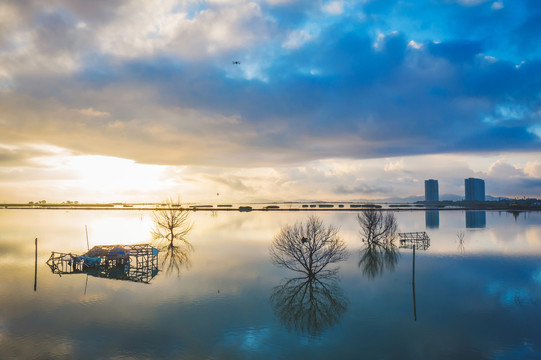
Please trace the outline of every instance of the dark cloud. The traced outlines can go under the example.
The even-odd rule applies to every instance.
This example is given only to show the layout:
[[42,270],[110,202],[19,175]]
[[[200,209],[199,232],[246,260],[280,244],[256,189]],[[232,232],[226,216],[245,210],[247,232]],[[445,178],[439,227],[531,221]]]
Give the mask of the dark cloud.
[[50,151],[31,148],[6,148],[0,147],[0,167],[25,166],[38,167],[41,166],[34,161],[33,160],[38,157],[51,155],[54,154]]

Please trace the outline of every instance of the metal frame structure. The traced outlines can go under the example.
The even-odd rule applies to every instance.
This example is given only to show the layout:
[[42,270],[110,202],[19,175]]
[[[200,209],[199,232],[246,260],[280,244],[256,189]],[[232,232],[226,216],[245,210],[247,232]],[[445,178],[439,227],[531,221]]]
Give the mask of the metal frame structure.
[[430,246],[430,239],[426,232],[410,232],[408,233],[399,233],[400,241],[400,248],[413,249],[414,245],[418,250],[427,250]]

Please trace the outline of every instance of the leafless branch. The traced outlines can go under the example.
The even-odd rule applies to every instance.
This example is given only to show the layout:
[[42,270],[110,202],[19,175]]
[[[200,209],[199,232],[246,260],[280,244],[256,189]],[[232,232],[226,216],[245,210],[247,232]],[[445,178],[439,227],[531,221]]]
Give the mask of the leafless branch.
[[366,209],[356,216],[362,230],[360,230],[362,241],[369,244],[376,243],[389,243],[394,241],[396,237],[398,228],[398,223],[393,212],[385,212],[372,209]]
[[272,261],[276,264],[296,272],[303,273],[309,276],[315,276],[319,273],[333,271],[326,269],[328,264],[339,262],[347,259],[348,255],[345,243],[338,235],[338,228],[331,226],[326,227],[318,217],[310,216],[306,221],[297,223],[293,225],[287,225],[282,228],[279,234],[275,236],[270,248],[270,253]]

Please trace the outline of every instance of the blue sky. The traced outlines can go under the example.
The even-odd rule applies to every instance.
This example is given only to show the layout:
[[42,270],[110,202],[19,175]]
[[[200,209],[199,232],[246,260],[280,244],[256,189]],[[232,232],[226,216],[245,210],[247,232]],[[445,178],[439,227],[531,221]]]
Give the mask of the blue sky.
[[541,2],[534,0],[329,1],[235,0],[138,2],[134,1],[0,1],[0,179],[3,201],[63,200],[102,201],[157,201],[176,194],[189,201],[276,200],[316,199],[325,200],[370,199],[423,194],[423,179],[439,178],[441,193],[463,194],[463,179],[475,175],[487,179],[487,193],[497,196],[537,196],[541,195]]

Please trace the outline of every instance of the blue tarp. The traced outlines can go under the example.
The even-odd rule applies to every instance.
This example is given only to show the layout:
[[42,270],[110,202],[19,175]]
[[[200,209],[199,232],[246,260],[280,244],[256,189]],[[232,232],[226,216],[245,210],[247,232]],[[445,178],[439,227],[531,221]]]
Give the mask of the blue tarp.
[[101,264],[101,258],[99,257],[91,257],[83,256],[81,257],[85,266],[90,267],[97,266]]

